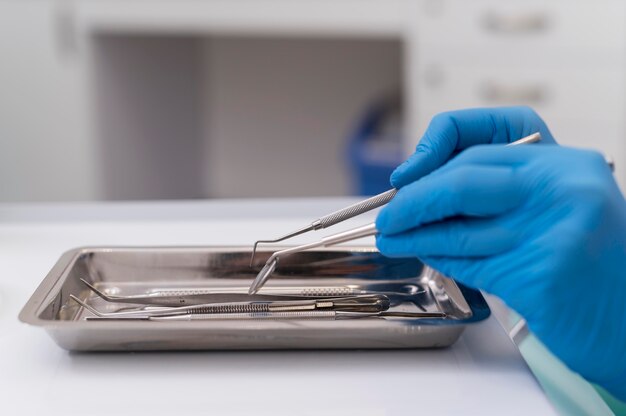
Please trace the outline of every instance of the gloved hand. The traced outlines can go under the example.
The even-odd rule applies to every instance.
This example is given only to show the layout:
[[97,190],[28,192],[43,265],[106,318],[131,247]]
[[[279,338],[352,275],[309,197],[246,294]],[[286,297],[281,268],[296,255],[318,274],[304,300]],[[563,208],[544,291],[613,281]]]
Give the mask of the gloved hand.
[[469,109],[442,113],[434,117],[418,145],[414,154],[391,174],[391,183],[395,188],[399,188],[420,178],[441,166],[460,151],[472,146],[482,144],[506,144],[520,139],[536,132],[540,132],[542,136],[541,144],[555,144],[554,139],[543,120],[530,107],[506,107],[502,108]]
[[[603,157],[595,152],[556,146],[531,145],[512,147],[490,145],[472,147],[429,175],[402,187],[396,196],[379,214],[376,222],[379,233],[376,245],[384,255],[395,257],[417,256],[428,265],[465,284],[497,295],[526,319],[532,332],[572,369],[591,381],[600,384],[621,400],[626,400],[626,203]],[[457,125],[456,148],[463,147],[482,134],[471,132],[475,127],[484,128],[482,113],[478,113],[480,120],[475,123],[468,119]],[[445,149],[428,153],[433,160],[421,159],[424,165],[432,167],[445,160],[453,146],[444,138],[445,144],[430,139],[427,150]],[[512,139],[544,126],[527,127],[525,118],[523,123],[503,122],[510,128],[517,126]],[[401,174],[403,179],[424,168],[409,166]],[[430,126],[431,137],[451,137],[436,135],[435,127]],[[497,138],[506,137],[495,127]]]

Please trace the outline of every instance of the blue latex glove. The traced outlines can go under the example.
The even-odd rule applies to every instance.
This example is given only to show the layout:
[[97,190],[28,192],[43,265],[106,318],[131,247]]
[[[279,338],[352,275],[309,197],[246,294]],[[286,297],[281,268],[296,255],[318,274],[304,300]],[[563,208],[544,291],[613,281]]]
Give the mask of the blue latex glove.
[[530,107],[506,107],[502,108],[473,109],[454,111],[439,114],[434,117],[416,149],[415,153],[391,174],[391,183],[395,188],[399,188],[420,178],[441,166],[460,151],[471,146],[482,144],[506,144],[520,139],[536,132],[540,132],[542,136],[541,144],[554,144],[555,140],[542,119]]
[[[572,369],[591,381],[598,383],[622,400],[626,400],[626,204],[603,157],[597,153],[557,146],[534,145],[511,147],[493,145],[473,147],[463,152],[440,169],[400,189],[397,195],[380,213],[376,222],[380,233],[377,238],[378,249],[384,254],[393,257],[417,256],[427,264],[467,285],[495,294],[526,318],[530,329],[559,357]],[[482,137],[471,132],[471,128],[485,126],[466,119],[459,127],[458,137]],[[420,162],[430,166],[438,164],[445,156],[434,151],[435,161],[418,156]],[[407,166],[403,173],[416,172],[423,168]],[[432,141],[430,151],[440,144]],[[453,147],[445,144],[445,153]],[[509,128],[515,123],[505,123]]]

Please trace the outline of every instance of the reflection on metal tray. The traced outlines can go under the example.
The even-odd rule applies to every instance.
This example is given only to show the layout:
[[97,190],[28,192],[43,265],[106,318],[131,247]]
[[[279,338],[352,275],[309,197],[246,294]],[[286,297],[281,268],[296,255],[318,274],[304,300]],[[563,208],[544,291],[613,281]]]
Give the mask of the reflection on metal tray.
[[[370,247],[344,247],[304,252],[285,258],[272,281],[258,294],[265,297],[297,292],[302,295],[380,293],[389,298],[389,308],[379,315],[356,319],[338,319],[333,314],[322,311],[318,319],[280,319],[285,314],[276,314],[267,319],[252,319],[242,314],[222,318],[193,320],[163,319],[151,320],[98,318],[89,310],[109,313],[139,306],[117,301],[115,296],[155,296],[185,294],[216,295],[219,302],[245,300],[248,287],[258,271],[249,267],[250,250],[242,247],[102,248],[77,248],[64,254],[37,289],[19,315],[23,322],[45,328],[61,347],[71,350],[94,351],[116,350],[127,351],[152,350],[248,349],[393,348],[444,347],[455,342],[467,324],[485,319],[491,313],[480,292],[460,285],[413,259],[389,259]],[[259,258],[267,259],[271,252],[259,252]],[[71,299],[71,294],[84,303],[86,308]],[[423,313],[436,318],[412,318]],[[97,295],[96,290],[111,297],[107,300]]]

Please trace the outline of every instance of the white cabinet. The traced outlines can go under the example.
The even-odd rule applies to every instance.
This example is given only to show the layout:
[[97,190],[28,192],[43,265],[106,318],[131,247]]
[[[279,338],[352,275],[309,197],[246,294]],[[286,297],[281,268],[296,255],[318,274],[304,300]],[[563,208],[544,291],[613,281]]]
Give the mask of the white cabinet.
[[[421,133],[435,113],[452,109],[524,104],[531,106],[545,119],[560,144],[599,149],[617,161],[616,175],[621,183],[626,183],[626,153],[624,123],[625,115],[626,40],[625,31],[626,3],[613,0],[595,1],[542,1],[448,0],[440,3],[434,10],[430,1],[423,1],[417,9],[418,22],[412,38],[411,93],[414,128]],[[407,153],[415,145],[407,141]]]
[[[405,152],[409,155],[434,113],[466,107],[523,104],[532,106],[545,118],[556,138],[563,144],[596,148],[615,158],[619,181],[626,182],[626,148],[624,141],[626,54],[626,3],[619,0],[507,0],[137,0],[44,0],[37,2],[0,2],[0,43],[5,63],[0,70],[2,116],[9,118],[0,123],[1,200],[235,197],[342,195],[350,190],[344,151],[347,136],[367,104],[388,93],[399,92],[405,104]],[[75,48],[69,59],[60,44],[65,42]]]
[[[420,6],[416,11],[422,44],[430,44],[465,52],[466,56],[482,57],[485,52],[496,52],[501,59],[516,62],[531,61],[546,58],[541,54],[546,51],[555,52],[553,58],[558,59],[564,57],[569,53],[576,56],[580,50],[610,51],[623,46],[624,3],[619,0],[509,0],[503,1],[493,0],[419,0]],[[527,55],[518,55],[524,51]],[[432,5],[436,1],[437,7]]]

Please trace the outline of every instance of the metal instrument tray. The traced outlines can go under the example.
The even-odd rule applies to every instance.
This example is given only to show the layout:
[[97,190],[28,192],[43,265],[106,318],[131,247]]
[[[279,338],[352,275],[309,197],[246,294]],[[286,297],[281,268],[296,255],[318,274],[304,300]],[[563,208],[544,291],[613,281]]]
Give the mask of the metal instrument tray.
[[[426,311],[445,312],[446,318],[424,318],[375,317],[352,319],[225,320],[152,322],[148,321],[95,321],[85,319],[90,313],[69,298],[71,293],[100,310],[112,311],[128,305],[112,304],[96,296],[80,281],[81,277],[109,294],[144,294],[159,290],[174,290],[238,288],[245,292],[258,271],[249,267],[250,251],[248,247],[110,247],[78,248],[65,253],[36,290],[19,315],[21,322],[45,328],[59,346],[68,350],[87,351],[290,349],[402,348],[443,347],[454,344],[467,324],[488,318],[490,311],[480,292],[463,286],[427,267],[415,259],[387,259],[373,248],[352,246],[304,252],[285,258],[264,290],[291,287],[319,287],[337,286],[377,288],[387,284],[416,286],[420,289],[417,294],[391,307],[390,311],[418,310],[417,303]],[[257,258],[261,265],[271,253],[267,251],[260,251]]]

